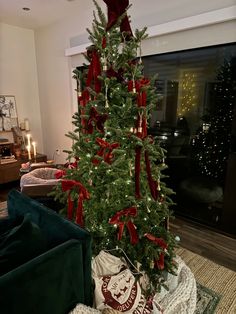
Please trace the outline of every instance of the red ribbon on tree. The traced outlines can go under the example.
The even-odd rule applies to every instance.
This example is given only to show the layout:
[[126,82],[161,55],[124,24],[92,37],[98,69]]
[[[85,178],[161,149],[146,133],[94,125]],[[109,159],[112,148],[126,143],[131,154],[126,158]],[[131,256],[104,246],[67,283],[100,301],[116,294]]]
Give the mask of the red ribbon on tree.
[[102,133],[104,133],[104,124],[108,117],[108,115],[106,114],[99,114],[96,109],[95,107],[91,107],[90,113],[90,117],[89,117],[87,125],[87,129],[89,134],[92,134],[94,129],[93,123],[93,121],[96,126],[97,130]]
[[[167,244],[162,238],[158,238],[154,236],[151,234],[146,233],[144,236],[149,240],[153,242],[157,245],[159,246],[164,250],[168,248]],[[162,270],[164,269],[164,254],[165,253],[161,252],[159,258],[159,259],[154,261],[154,266],[159,269]]]
[[150,80],[145,78],[141,78],[143,79],[138,80],[135,85],[136,85],[136,90],[138,94],[137,97],[137,101],[138,107],[146,107],[147,95],[145,88],[146,87],[150,84]]
[[[140,182],[141,162],[141,158],[142,148],[141,146],[137,146],[135,150],[135,195],[137,199],[141,198],[140,186]],[[159,193],[158,188],[158,183],[155,179],[154,181],[151,174],[151,169],[149,157],[147,151],[144,152],[145,158],[146,169],[148,182],[151,194],[154,200],[157,200],[158,198]]]
[[[85,107],[89,101],[90,100],[90,96],[88,91],[86,88],[82,93],[82,95],[78,97],[78,100],[81,107]],[[84,129],[83,128],[83,133],[85,133],[86,119],[82,118],[81,119],[81,124]],[[85,114],[85,110],[81,108],[80,111],[80,115],[84,115]]]
[[88,73],[86,82],[86,86],[91,88],[94,87],[94,89],[98,94],[101,90],[101,84],[99,78],[97,77],[101,75],[101,70],[100,57],[98,53],[94,47],[91,48],[93,49],[88,51],[88,55],[91,59],[88,71]]
[[78,199],[78,203],[76,211],[76,223],[83,227],[84,224],[83,219],[83,201],[90,198],[90,195],[87,189],[83,186],[81,182],[73,180],[62,180],[62,189],[64,192],[69,191],[68,196],[68,204],[67,215],[68,219],[72,220],[73,216],[74,203],[72,199],[71,198],[71,193],[73,189],[74,188],[78,188],[79,192]]
[[[137,94],[137,103],[138,107],[146,107],[147,98],[147,94],[145,88],[150,84],[150,80],[145,78],[135,81],[128,81],[128,91],[132,91],[134,87]],[[140,187],[140,179],[141,163],[141,159],[142,147],[137,146],[135,150],[135,195],[137,199],[141,198]],[[158,182],[154,180],[151,175],[150,161],[147,150],[145,152],[145,159],[148,182],[150,189],[152,197],[156,200],[158,199]],[[147,120],[145,114],[139,113],[136,125],[137,130],[136,135],[141,139],[147,138]]]
[[115,224],[119,225],[118,240],[121,240],[123,233],[125,224],[126,225],[130,235],[130,241],[132,245],[133,245],[137,244],[139,240],[138,238],[138,234],[136,230],[136,228],[134,224],[130,219],[127,221],[122,221],[119,219],[123,216],[128,217],[136,217],[137,215],[137,208],[135,207],[128,207],[130,208],[126,208],[118,212],[110,219],[109,223],[114,225]]
[[[147,93],[145,87],[146,87],[150,84],[150,80],[145,78],[142,78],[142,79],[135,81],[132,80],[128,82],[128,91],[133,91],[135,87],[135,90],[137,94],[137,103],[138,107],[146,107],[147,97]],[[140,114],[139,112],[136,125],[137,131],[137,136],[142,139],[146,137],[147,135],[147,122],[146,115],[144,114]]]
[[[117,148],[121,145],[119,143],[115,143],[117,142],[111,144],[107,142],[100,138],[96,138],[96,140],[97,144],[101,147],[97,153],[98,156],[104,156],[104,161],[108,163],[109,164],[113,163],[112,162],[113,156],[114,158],[113,152],[112,154],[113,149]],[[94,165],[95,164],[99,164],[101,162],[95,158],[93,160]],[[106,154],[106,150],[108,150],[108,151]]]
[[[106,3],[108,10],[108,21],[106,29],[107,31],[113,26],[116,24],[120,16],[124,14],[129,4],[129,0],[118,0],[120,1],[114,0],[102,0]],[[131,36],[133,36],[128,17],[129,16],[125,15],[121,22],[120,27],[121,34],[123,32],[127,33],[126,37],[127,41]]]
[[66,171],[64,170],[58,169],[55,174],[56,175],[54,175],[56,179],[59,179],[63,177],[64,175],[65,177]]
[[102,48],[105,49],[106,47],[106,38],[107,37],[103,36],[102,41]]
[[154,181],[151,174],[150,160],[149,159],[148,153],[149,152],[145,151],[145,157],[146,169],[148,180],[150,191],[152,196],[154,200],[157,200],[158,198],[158,183],[155,179]]
[[137,146],[135,149],[136,154],[135,155],[135,195],[137,199],[139,199],[141,198],[140,187],[140,176],[141,158],[141,152],[142,148],[141,146]]

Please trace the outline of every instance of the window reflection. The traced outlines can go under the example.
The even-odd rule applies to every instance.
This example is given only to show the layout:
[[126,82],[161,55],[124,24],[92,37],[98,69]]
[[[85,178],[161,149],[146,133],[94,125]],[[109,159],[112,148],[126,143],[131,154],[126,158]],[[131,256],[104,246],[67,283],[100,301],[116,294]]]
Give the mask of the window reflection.
[[234,116],[234,110],[236,89],[235,78],[236,44],[226,44],[217,46],[144,57],[143,59],[145,76],[158,75],[156,86],[159,100],[149,122],[149,133],[156,136],[163,148],[167,149],[167,160],[169,177],[168,182],[176,192],[176,205],[175,210],[177,214],[214,226],[221,228],[224,205],[224,194],[226,183],[226,175],[229,156],[235,148],[235,139],[236,132],[232,127]]

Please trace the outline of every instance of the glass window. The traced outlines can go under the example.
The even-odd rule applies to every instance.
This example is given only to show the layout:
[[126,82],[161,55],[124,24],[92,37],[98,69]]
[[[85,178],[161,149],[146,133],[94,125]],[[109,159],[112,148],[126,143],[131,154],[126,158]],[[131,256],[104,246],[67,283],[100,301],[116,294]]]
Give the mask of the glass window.
[[156,85],[159,100],[149,122],[149,133],[157,136],[160,143],[167,151],[168,182],[176,192],[175,200],[177,204],[174,209],[177,214],[214,226],[220,226],[224,200],[224,193],[226,181],[227,163],[230,153],[236,150],[235,144],[236,132],[232,127],[234,116],[234,111],[236,88],[236,43],[222,45],[143,57],[144,72],[147,77],[157,76]]

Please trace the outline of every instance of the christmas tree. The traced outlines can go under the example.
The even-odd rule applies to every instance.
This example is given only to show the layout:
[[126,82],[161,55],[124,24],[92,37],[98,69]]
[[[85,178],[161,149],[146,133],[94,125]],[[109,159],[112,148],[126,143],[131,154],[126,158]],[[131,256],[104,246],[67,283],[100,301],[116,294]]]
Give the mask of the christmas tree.
[[224,60],[223,65],[219,68],[214,85],[214,107],[209,109],[209,113],[205,115],[202,129],[200,129],[196,135],[195,141],[193,141],[193,156],[198,172],[209,177],[216,179],[218,182],[223,184],[225,177],[228,156],[230,151],[231,141],[231,134],[236,88],[234,77],[233,68],[230,60]]
[[77,81],[77,89],[79,105],[79,111],[73,116],[74,131],[67,134],[73,141],[72,149],[67,151],[70,167],[61,171],[62,179],[56,190],[56,199],[66,203],[65,209],[67,217],[74,220],[92,234],[93,240],[93,255],[98,254],[102,250],[118,248],[114,253],[119,256],[124,256],[123,251],[127,255],[132,263],[131,268],[140,264],[140,271],[145,271],[149,277],[151,283],[147,294],[158,290],[165,280],[167,271],[172,273],[175,269],[173,260],[174,256],[175,240],[167,227],[172,202],[170,196],[173,192],[162,181],[163,176],[162,172],[166,167],[164,160],[164,152],[155,139],[147,134],[147,122],[152,108],[156,103],[156,89],[154,85],[155,78],[151,81],[143,76],[143,67],[141,57],[141,41],[146,37],[145,33],[146,29],[132,33],[127,14],[128,0],[118,1],[104,0],[108,8],[108,19],[94,0],[96,11],[93,22],[92,30],[88,30],[92,44],[88,49],[85,56],[88,62],[84,67],[83,71],[75,70],[74,74]]

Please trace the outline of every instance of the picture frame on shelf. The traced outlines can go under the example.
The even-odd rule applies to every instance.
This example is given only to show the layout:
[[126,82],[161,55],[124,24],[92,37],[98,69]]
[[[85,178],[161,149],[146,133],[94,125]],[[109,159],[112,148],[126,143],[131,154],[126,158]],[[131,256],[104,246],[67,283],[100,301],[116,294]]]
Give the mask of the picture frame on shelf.
[[18,119],[16,105],[15,96],[9,95],[0,95],[0,132],[3,131],[12,131],[10,130],[14,127],[18,127]]

